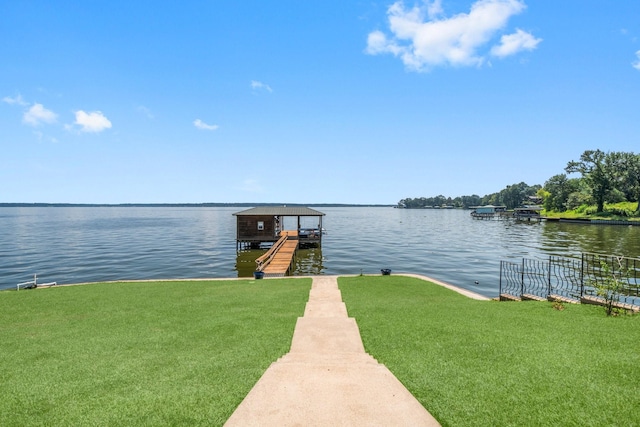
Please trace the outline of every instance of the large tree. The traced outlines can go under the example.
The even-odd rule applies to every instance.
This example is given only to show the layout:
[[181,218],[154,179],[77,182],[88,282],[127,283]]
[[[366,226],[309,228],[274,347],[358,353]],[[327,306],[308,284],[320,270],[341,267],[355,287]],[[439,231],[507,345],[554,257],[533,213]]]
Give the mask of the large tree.
[[548,193],[544,199],[544,209],[562,212],[568,208],[567,203],[571,194],[579,190],[579,178],[570,179],[564,174],[559,174],[552,177],[544,183],[544,188]]
[[599,150],[587,150],[581,156],[579,161],[570,161],[564,170],[568,173],[580,173],[591,190],[592,197],[597,206],[597,212],[603,212],[607,195],[613,189],[614,179],[612,160],[612,156]]
[[640,212],[640,154],[636,154],[632,152],[614,152],[610,154],[614,168],[613,172],[617,187],[624,195],[627,201],[634,202],[638,202],[636,212]]
[[528,196],[534,196],[541,187],[540,185],[530,186],[523,182],[520,183],[509,185],[502,190],[497,194],[497,204],[505,205],[508,209],[512,209],[522,205],[523,204],[529,204]]

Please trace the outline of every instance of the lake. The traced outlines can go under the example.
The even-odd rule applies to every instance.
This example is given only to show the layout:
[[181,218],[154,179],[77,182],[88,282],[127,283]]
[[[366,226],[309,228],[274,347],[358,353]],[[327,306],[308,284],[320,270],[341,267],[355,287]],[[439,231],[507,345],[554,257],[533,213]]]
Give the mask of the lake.
[[[37,272],[39,282],[76,283],[98,281],[147,279],[250,277],[255,268],[254,259],[264,251],[236,251],[234,214],[246,208],[164,207],[0,207],[0,289],[14,288],[17,283],[31,280]],[[578,224],[551,222],[536,223],[472,219],[466,210],[440,209],[411,210],[382,207],[331,207],[317,209],[326,214],[322,222],[326,231],[321,248],[299,251],[293,274],[380,274],[381,268],[426,275],[492,297],[498,294],[500,261],[527,258],[546,259],[550,255],[579,257],[582,251],[640,257],[640,227]]]

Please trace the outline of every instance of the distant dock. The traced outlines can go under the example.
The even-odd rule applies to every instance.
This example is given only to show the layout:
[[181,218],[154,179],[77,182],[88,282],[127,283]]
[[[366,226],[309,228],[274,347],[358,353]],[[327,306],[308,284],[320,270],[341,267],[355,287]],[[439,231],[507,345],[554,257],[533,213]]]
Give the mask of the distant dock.
[[[323,233],[322,220],[324,213],[305,207],[265,206],[250,209],[232,214],[237,218],[237,232],[236,236],[237,250],[246,248],[259,249],[265,244],[271,245],[268,251],[256,260],[256,272],[262,274],[266,277],[281,277],[290,274],[295,257],[297,249],[303,247],[321,247]],[[295,222],[296,228],[292,230],[285,230],[285,220]],[[313,227],[303,227],[303,221],[309,222],[315,219]]]

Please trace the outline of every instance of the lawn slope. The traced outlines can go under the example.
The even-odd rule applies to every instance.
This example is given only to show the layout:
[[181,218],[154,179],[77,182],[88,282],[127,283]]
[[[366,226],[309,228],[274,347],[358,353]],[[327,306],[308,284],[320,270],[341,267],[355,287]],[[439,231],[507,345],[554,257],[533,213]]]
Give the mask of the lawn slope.
[[289,350],[296,319],[303,314],[311,283],[311,279],[283,279],[279,280],[243,281],[113,283],[0,293],[0,381],[2,392],[0,403],[0,426],[55,425],[222,425],[271,363]]
[[417,279],[397,276],[339,278],[339,285],[350,316],[356,317],[366,350],[391,370],[432,414],[445,426],[475,426],[640,425],[640,316],[606,317],[602,308],[591,306],[568,306],[562,311],[555,310],[550,303],[529,302],[515,303],[471,300],[445,288]]

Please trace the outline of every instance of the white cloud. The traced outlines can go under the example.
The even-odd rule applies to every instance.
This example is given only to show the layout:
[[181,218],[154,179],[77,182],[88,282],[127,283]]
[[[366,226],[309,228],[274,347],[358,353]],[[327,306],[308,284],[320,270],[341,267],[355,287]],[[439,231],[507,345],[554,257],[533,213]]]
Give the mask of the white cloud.
[[58,140],[54,137],[50,137],[39,131],[33,131],[33,133],[37,138],[40,141],[47,140],[53,143],[58,143]]
[[216,130],[220,127],[217,125],[211,125],[207,124],[200,119],[196,119],[193,123],[196,128],[203,130],[209,130],[214,131],[212,130]]
[[442,0],[436,0],[430,1],[426,0],[425,2],[426,4],[428,17],[431,19],[435,19],[444,12],[442,6]]
[[501,37],[500,44],[495,46],[491,49],[491,54],[500,57],[504,57],[512,55],[524,50],[534,50],[542,40],[535,37],[531,34],[519,29],[515,33],[508,35],[504,35]]
[[8,104],[12,105],[14,104],[22,106],[28,106],[29,104],[25,101],[23,99],[21,95],[20,94],[13,98],[12,98],[8,96],[4,97],[2,101]]
[[142,105],[141,105],[137,107],[137,111],[144,115],[149,119],[154,119],[155,117],[153,113],[152,113],[150,109]]
[[404,49],[393,42],[389,42],[386,36],[383,32],[379,31],[373,31],[368,35],[368,39],[366,52],[370,54],[374,55],[382,53],[391,53],[397,56],[401,54]]
[[631,64],[636,69],[640,71],[640,50],[636,52],[637,60]]
[[274,92],[270,86],[259,81],[252,80],[251,83],[251,88],[255,91],[265,91],[270,93]]
[[[389,7],[387,11],[391,36],[389,37],[381,31],[374,31],[368,35],[366,52],[373,55],[387,53],[400,57],[407,68],[416,71],[425,71],[437,66],[451,65],[456,66],[477,66],[485,63],[485,57],[481,50],[504,28],[511,17],[522,12],[526,7],[523,0],[478,0],[472,5],[469,13],[462,13],[446,18],[438,18],[443,12],[441,0],[425,1],[424,6],[415,6],[408,10],[402,1],[398,1]],[[520,51],[535,42],[534,48],[540,40],[523,31],[502,41],[503,48],[496,50],[506,56],[507,52],[515,53],[514,43],[522,43],[517,46]]]
[[43,123],[54,123],[57,119],[57,115],[53,112],[43,107],[43,105],[36,103],[24,113],[23,118],[23,123],[33,126],[37,126]]
[[106,118],[102,112],[98,111],[88,112],[81,110],[75,112],[76,119],[74,123],[75,124],[81,127],[80,131],[85,132],[98,133],[103,131],[112,127],[112,123]]

